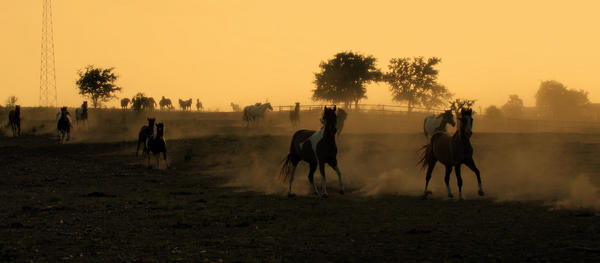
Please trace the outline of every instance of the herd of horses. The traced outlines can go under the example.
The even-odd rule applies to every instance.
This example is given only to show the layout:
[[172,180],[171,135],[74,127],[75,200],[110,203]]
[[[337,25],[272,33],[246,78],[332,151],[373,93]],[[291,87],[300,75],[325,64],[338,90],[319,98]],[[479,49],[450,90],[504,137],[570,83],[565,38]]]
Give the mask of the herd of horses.
[[[173,110],[174,108],[172,101],[168,98],[162,97],[158,104],[161,110]],[[182,110],[191,110],[192,106],[192,98],[185,100],[179,99],[179,105]],[[154,109],[156,106],[156,101],[151,97],[147,97],[145,102],[142,103],[145,109]],[[127,109],[130,104],[134,104],[135,100],[139,98],[131,98],[133,99],[125,98],[121,99],[120,104],[122,109]],[[203,110],[203,105],[198,98],[196,101],[196,107],[197,111]]]
[[[470,139],[472,135],[473,120],[471,108],[464,108],[456,112],[456,123],[452,111],[448,110],[438,115],[430,115],[425,118],[423,126],[424,132],[427,142],[421,149],[421,156],[419,163],[423,169],[427,169],[425,187],[423,198],[426,198],[433,193],[427,189],[433,171],[438,161],[445,166],[445,181],[448,197],[454,198],[449,183],[450,176],[453,168],[457,179],[459,199],[463,199],[462,188],[461,165],[465,165],[474,172],[478,182],[480,196],[484,196],[480,173],[473,159],[473,149]],[[342,130],[347,114],[344,110],[336,107],[330,108],[325,105],[320,121],[322,125],[319,130],[298,130],[293,134],[290,145],[289,152],[282,162],[280,173],[280,178],[289,184],[288,196],[293,197],[292,185],[296,168],[300,161],[306,161],[309,165],[308,181],[312,186],[313,194],[319,195],[318,189],[314,182],[314,173],[318,167],[322,178],[321,196],[327,197],[325,166],[329,165],[338,174],[339,193],[344,194],[342,174],[337,161],[337,152],[336,137]],[[154,155],[158,167],[161,152],[166,163],[167,157],[167,149],[164,137],[164,123],[155,124],[155,118],[148,118],[148,124],[143,126],[138,134],[138,141],[136,151],[136,157],[142,144],[142,154],[147,156],[148,167],[152,167],[150,163],[150,154]],[[259,124],[265,118],[265,112],[273,109],[269,102],[246,106],[243,110],[243,119],[248,127]],[[72,126],[69,112],[67,107],[62,107],[56,115],[57,138],[62,143],[69,140]],[[9,124],[12,130],[13,136],[21,136],[21,109],[18,104],[13,110],[9,111]],[[87,124],[88,114],[87,102],[84,102],[75,112],[77,124],[81,122]],[[290,120],[294,129],[298,126],[300,118],[300,106],[297,102],[294,110],[290,112]],[[449,134],[446,128],[448,124],[457,127],[454,134]]]

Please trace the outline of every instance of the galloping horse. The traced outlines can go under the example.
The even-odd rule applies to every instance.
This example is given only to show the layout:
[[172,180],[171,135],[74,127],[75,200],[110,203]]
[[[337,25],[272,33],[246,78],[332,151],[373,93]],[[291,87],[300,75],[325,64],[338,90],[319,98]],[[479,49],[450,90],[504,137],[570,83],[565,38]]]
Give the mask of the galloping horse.
[[128,98],[122,98],[120,102],[122,109],[127,109],[128,106],[131,100]]
[[338,137],[341,136],[341,132],[342,132],[347,115],[346,111],[345,111],[341,108],[337,110],[337,135]]
[[140,130],[140,131],[138,135],[138,141],[136,151],[136,158],[138,155],[139,149],[141,142],[144,146],[145,144],[147,139],[153,135],[154,133],[154,128],[155,118],[148,118],[148,125],[144,125]]
[[249,127],[251,123],[253,123],[257,124],[260,120],[264,119],[265,113],[268,110],[274,110],[269,102],[265,103],[266,104],[257,103],[254,105],[252,105],[244,107],[243,114],[243,120],[247,122],[247,127]]
[[20,136],[21,129],[20,126],[21,121],[20,114],[20,105],[16,105],[14,109],[9,112],[9,126],[10,124],[12,130],[13,136]]
[[446,132],[446,128],[447,124],[451,124],[454,128],[455,123],[452,112],[451,110],[446,110],[445,112],[440,114],[436,116],[432,114],[427,116],[424,121],[424,133],[426,137],[428,142],[433,135],[438,132]]
[[80,121],[85,122],[86,126],[88,123],[88,110],[87,101],[84,101],[80,108],[75,109],[76,121],[78,127]]
[[147,163],[150,168],[150,152],[156,157],[157,165],[157,169],[159,166],[159,157],[160,153],[163,153],[164,160],[167,161],[167,155],[166,144],[164,138],[163,139],[164,133],[164,127],[163,123],[158,123],[156,126],[156,133],[146,139],[145,143],[144,152],[147,156]]
[[199,110],[203,109],[203,106],[199,99],[197,99],[196,105],[197,111],[201,111]]
[[171,109],[173,108],[171,100],[162,96],[162,98],[159,102],[160,108],[162,110],[166,107],[167,109]]
[[191,98],[189,99],[184,101],[184,100],[179,99],[179,102],[181,109],[185,111],[185,110],[190,109],[191,109],[192,104],[192,100]]
[[324,125],[319,131],[309,130],[300,130],[294,133],[290,147],[290,152],[284,160],[280,172],[280,176],[284,182],[289,179],[289,189],[288,196],[293,198],[292,186],[295,170],[299,162],[303,160],[309,163],[310,169],[308,178],[313,187],[313,193],[318,195],[318,191],[313,178],[316,169],[318,165],[322,179],[322,185],[323,197],[327,197],[325,169],[325,165],[328,164],[337,172],[340,189],[340,194],[344,194],[344,189],[342,180],[342,176],[337,163],[337,147],[335,141],[337,119],[336,112],[336,105],[331,109],[325,107],[321,121]]
[[67,109],[67,107],[62,107],[60,112],[58,113],[57,114],[57,128],[58,132],[57,136],[58,140],[62,143],[65,139],[65,136],[67,141],[70,140],[70,131],[71,127],[70,114]]
[[294,129],[297,128],[298,124],[300,120],[300,103],[296,102],[295,105],[294,111],[290,111],[289,116],[292,126]]
[[462,188],[461,165],[464,164],[474,172],[477,178],[479,189],[478,194],[483,197],[484,193],[479,172],[472,157],[473,153],[473,149],[470,140],[472,133],[473,118],[471,109],[461,109],[461,117],[457,117],[458,121],[458,128],[452,137],[446,132],[435,133],[431,139],[431,147],[429,144],[422,147],[425,151],[419,163],[421,163],[423,168],[427,167],[426,183],[425,187],[424,198],[433,193],[427,190],[429,181],[435,165],[438,161],[445,165],[445,182],[448,193],[448,197],[453,197],[449,184],[450,175],[454,166],[459,192],[459,199],[462,199]]

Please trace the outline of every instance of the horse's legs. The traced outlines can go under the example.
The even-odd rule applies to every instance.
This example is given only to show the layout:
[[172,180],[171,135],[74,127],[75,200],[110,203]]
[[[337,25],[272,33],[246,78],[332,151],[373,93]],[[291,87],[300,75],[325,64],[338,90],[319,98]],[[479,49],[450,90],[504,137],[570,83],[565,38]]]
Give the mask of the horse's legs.
[[430,191],[428,191],[428,185],[431,178],[432,171],[433,171],[436,164],[437,160],[433,159],[429,161],[428,167],[426,175],[426,183],[424,193],[424,198],[428,197],[426,196],[432,194],[432,192]]
[[326,188],[327,182],[326,184],[325,166],[325,162],[319,162],[319,169],[322,179],[322,195],[325,199],[328,196]]
[[317,162],[309,162],[309,167],[310,165],[308,178],[310,183],[313,187],[313,194],[318,195],[318,190],[314,182],[314,174],[316,170],[317,166]]
[[478,193],[481,197],[482,196],[484,195],[484,192],[482,188],[482,182],[480,176],[480,172],[478,168],[476,166],[473,159],[471,158],[467,160],[465,160],[464,164],[473,171],[476,175],[478,183],[479,189]]
[[462,185],[463,183],[461,173],[461,165],[459,164],[454,167],[457,180],[457,182],[459,193],[459,200],[461,200],[463,199],[462,194]]
[[449,185],[450,175],[452,171],[452,166],[448,165],[446,165],[445,178],[444,178],[447,189],[448,195],[449,198],[453,198],[453,193],[452,195],[451,189]]
[[338,176],[339,186],[340,188],[339,193],[343,195],[344,194],[344,190],[342,176],[341,172],[337,164],[337,161],[331,161],[333,162],[329,162],[329,164],[336,172]]

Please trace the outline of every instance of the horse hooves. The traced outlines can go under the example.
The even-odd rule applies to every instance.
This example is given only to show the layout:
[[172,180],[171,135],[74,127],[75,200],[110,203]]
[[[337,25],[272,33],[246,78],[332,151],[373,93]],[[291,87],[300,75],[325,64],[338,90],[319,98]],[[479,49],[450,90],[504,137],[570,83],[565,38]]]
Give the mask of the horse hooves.
[[296,195],[291,193],[288,193],[288,198],[292,198],[296,197]]
[[342,195],[344,195],[345,191],[344,193],[344,190],[340,190],[339,193]]
[[327,193],[323,193],[325,194],[322,194],[322,198],[328,198],[328,194]]
[[484,196],[484,192],[480,190],[479,193],[478,191],[479,196]]

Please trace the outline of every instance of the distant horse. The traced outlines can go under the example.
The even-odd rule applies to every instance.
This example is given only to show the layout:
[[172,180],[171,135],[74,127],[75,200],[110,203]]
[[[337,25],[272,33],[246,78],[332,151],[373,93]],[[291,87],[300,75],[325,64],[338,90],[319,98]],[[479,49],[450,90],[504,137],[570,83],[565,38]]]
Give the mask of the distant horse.
[[184,101],[184,100],[179,99],[179,104],[181,109],[185,111],[185,110],[190,109],[191,109],[192,104],[192,100],[191,98],[189,99]]
[[243,111],[243,120],[247,122],[247,127],[249,127],[252,123],[257,124],[260,120],[264,119],[265,113],[268,110],[273,110],[271,104],[267,102],[266,104],[257,103],[254,105],[246,106]]
[[347,117],[347,115],[346,111],[340,108],[340,109],[337,110],[337,135],[338,137],[341,136],[341,133],[344,127],[344,124]]
[[20,136],[21,130],[20,126],[21,122],[20,113],[20,105],[16,105],[14,109],[9,112],[9,126],[10,124],[12,130],[13,136]]
[[63,143],[66,137],[66,141],[70,141],[70,130],[72,126],[71,123],[70,118],[70,114],[67,109],[67,107],[62,107],[60,112],[58,113],[57,114],[57,128],[58,132],[57,137],[60,142]]
[[340,194],[344,194],[344,190],[342,176],[338,166],[336,155],[337,155],[337,148],[335,138],[337,121],[336,110],[336,105],[332,109],[325,107],[321,121],[324,125],[319,131],[309,130],[300,130],[295,132],[292,138],[290,148],[290,152],[284,160],[280,172],[280,176],[284,182],[289,179],[289,189],[288,196],[293,198],[292,186],[295,170],[299,162],[303,160],[309,163],[310,169],[308,176],[309,181],[313,187],[313,194],[318,195],[318,191],[313,179],[314,173],[318,165],[322,179],[322,196],[327,198],[325,169],[325,165],[328,164],[337,172],[340,189]]
[[203,109],[203,106],[199,99],[197,99],[196,105],[197,111],[201,111],[199,110]]
[[456,125],[454,120],[452,110],[446,110],[445,112],[440,114],[436,116],[432,114],[427,116],[424,121],[424,134],[429,142],[431,137],[436,133],[441,132],[446,132],[446,127],[448,123],[454,127]]
[[434,134],[431,139],[431,145],[425,145],[420,149],[425,150],[420,162],[423,168],[427,167],[426,184],[424,194],[424,198],[433,193],[427,190],[429,181],[437,160],[446,166],[445,177],[445,182],[447,189],[448,197],[453,197],[449,184],[450,175],[454,166],[459,192],[459,199],[462,199],[462,188],[461,165],[464,164],[474,172],[477,178],[479,189],[478,194],[483,197],[484,193],[479,172],[472,157],[473,153],[473,149],[470,140],[472,133],[473,118],[471,109],[461,109],[461,117],[457,117],[458,123],[458,128],[452,137],[447,133],[443,132]]
[[85,122],[86,126],[88,123],[88,106],[87,101],[84,101],[80,108],[75,109],[76,121],[78,127],[80,121]]
[[148,125],[144,125],[140,130],[139,134],[138,135],[138,141],[136,151],[136,158],[138,155],[140,144],[145,145],[146,140],[154,134],[154,128],[155,118],[148,118]]
[[158,123],[156,126],[156,133],[146,139],[145,143],[144,152],[147,155],[148,165],[150,168],[150,152],[156,157],[157,165],[157,169],[159,166],[159,157],[160,153],[163,153],[164,160],[167,161],[167,155],[166,144],[164,138],[163,139],[164,133],[164,127],[163,123]]
[[144,110],[148,109],[149,110],[154,110],[157,104],[153,98],[154,97],[148,97],[144,102]]
[[235,112],[239,112],[242,111],[239,105],[232,102],[231,101],[230,106],[231,106],[233,111]]
[[171,109],[173,108],[171,100],[162,96],[162,98],[159,102],[160,108],[162,111],[164,108]]
[[120,101],[122,109],[127,109],[128,106],[131,100],[128,98],[122,98],[124,99],[120,99],[122,100]]
[[289,116],[291,124],[294,129],[297,128],[298,124],[300,120],[300,103],[296,102],[295,105],[295,107],[293,111],[290,111]]

